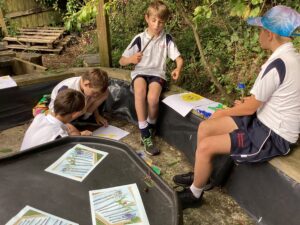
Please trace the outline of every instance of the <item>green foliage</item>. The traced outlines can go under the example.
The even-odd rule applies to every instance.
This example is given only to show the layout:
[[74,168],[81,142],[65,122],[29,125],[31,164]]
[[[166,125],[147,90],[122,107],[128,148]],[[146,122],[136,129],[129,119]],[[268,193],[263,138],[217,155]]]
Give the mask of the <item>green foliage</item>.
[[99,0],[89,0],[91,1],[83,0],[80,1],[76,0],[68,0],[66,8],[67,8],[67,11],[64,18],[65,24],[65,28],[68,30],[75,30],[80,31],[84,25],[86,26],[95,23],[95,18],[97,14],[97,6],[99,2]]
[[[232,96],[240,94],[236,88],[238,82],[244,82],[246,86],[246,94],[251,87],[260,69],[260,67],[266,59],[269,53],[264,52],[260,47],[258,41],[258,29],[247,25],[245,21],[248,17],[261,15],[268,9],[274,5],[286,5],[300,11],[300,5],[298,1],[288,0],[272,0],[268,1],[260,0],[231,0],[227,1],[215,0],[182,0],[180,5],[192,20],[198,32],[206,60],[208,61],[214,75],[228,94]],[[164,2],[168,5],[172,12],[171,16],[165,28],[167,32],[171,33],[185,61],[185,66],[180,79],[177,83],[184,88],[205,95],[216,94],[216,87],[212,84],[202,63],[192,30],[186,23],[178,10],[178,1],[166,0]],[[112,50],[113,67],[119,67],[118,62],[124,50],[135,35],[143,31],[147,27],[144,18],[145,11],[151,0],[111,0],[105,5],[105,9],[109,16]],[[67,30],[80,30],[85,25],[95,23],[95,17],[97,12],[96,7],[98,0],[68,0],[64,19]],[[98,49],[96,45],[88,45],[86,52],[92,52]],[[167,68],[168,75],[174,68],[174,63],[168,61]],[[300,48],[300,41],[298,37],[294,41],[296,47]],[[90,38],[93,43],[97,43],[96,36]]]

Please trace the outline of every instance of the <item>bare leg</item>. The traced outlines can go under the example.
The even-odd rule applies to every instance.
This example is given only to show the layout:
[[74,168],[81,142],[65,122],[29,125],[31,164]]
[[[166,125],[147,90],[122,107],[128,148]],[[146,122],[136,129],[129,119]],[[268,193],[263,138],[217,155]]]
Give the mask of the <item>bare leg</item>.
[[229,133],[237,128],[237,126],[231,117],[223,117],[220,118],[209,120],[200,123],[198,131],[198,139],[196,153],[196,157],[194,169],[194,186],[200,188],[204,186],[207,182],[211,174],[212,170],[212,159],[214,155],[219,154],[230,154],[231,142]]
[[147,97],[148,105],[148,114],[149,118],[154,120],[157,119],[158,115],[159,103],[159,99],[162,89],[161,85],[160,84],[156,82],[151,82],[153,83],[150,83]]
[[146,121],[147,114],[146,111],[146,98],[147,84],[145,80],[143,78],[139,77],[134,80],[134,89],[135,107],[137,115],[138,121]]

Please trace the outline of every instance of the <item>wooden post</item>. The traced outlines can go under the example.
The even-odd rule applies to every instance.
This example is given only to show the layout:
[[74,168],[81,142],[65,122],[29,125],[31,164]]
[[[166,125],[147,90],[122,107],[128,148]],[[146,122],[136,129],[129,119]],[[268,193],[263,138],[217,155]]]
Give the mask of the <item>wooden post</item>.
[[111,56],[110,33],[109,28],[109,24],[108,17],[105,11],[104,6],[105,3],[109,1],[106,0],[100,0],[99,3],[98,8],[98,12],[96,20],[97,24],[97,31],[99,48],[100,64],[100,66],[107,67],[111,67],[112,63]]
[[0,27],[2,28],[2,32],[3,32],[6,37],[8,34],[7,28],[5,23],[3,14],[1,8],[0,9]]

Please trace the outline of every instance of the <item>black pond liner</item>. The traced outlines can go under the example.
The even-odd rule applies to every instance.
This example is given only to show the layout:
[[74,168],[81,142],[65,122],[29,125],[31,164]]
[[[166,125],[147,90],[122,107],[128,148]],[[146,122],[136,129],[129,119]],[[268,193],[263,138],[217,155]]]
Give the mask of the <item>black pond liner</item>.
[[[92,223],[89,194],[89,190],[94,190],[136,183],[140,192],[147,216],[151,225],[173,225],[182,224],[182,211],[179,206],[176,194],[160,177],[156,175],[134,151],[127,145],[120,142],[101,138],[91,137],[66,137],[19,153],[13,156],[0,159],[0,224],[5,224],[22,209],[27,205],[68,220],[84,225],[91,225]],[[48,167],[69,149],[78,143],[96,149],[110,153],[107,157],[81,182],[76,181],[44,171]],[[147,186],[143,179],[150,174],[155,185],[145,190]]]

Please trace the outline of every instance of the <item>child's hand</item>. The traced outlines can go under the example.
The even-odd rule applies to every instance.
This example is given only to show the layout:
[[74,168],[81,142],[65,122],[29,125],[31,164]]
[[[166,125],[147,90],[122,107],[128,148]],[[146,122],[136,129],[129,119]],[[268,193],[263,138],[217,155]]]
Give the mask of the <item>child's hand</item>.
[[133,64],[137,64],[141,61],[143,54],[142,52],[137,52],[139,53],[136,53],[130,57],[131,59],[131,63]]
[[85,131],[81,131],[80,134],[82,136],[91,136],[92,134],[92,132],[88,130],[83,130]]
[[102,123],[104,127],[107,127],[108,126],[108,122],[105,118],[100,115],[96,116],[98,117],[95,117],[96,122],[98,125],[102,125]]
[[173,70],[171,74],[172,78],[176,81],[179,77],[180,73],[180,70],[181,69],[177,68]]

